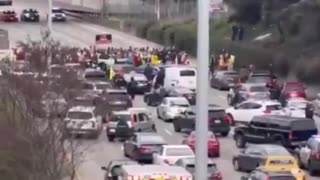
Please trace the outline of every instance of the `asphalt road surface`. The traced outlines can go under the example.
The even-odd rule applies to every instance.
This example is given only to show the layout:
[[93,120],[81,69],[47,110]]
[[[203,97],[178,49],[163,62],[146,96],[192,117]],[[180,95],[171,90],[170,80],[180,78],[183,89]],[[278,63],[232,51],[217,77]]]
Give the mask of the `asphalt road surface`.
[[[110,29],[96,25],[79,21],[70,17],[66,23],[53,23],[53,37],[66,45],[85,47],[87,47],[94,44],[94,37],[97,33],[108,32],[113,34],[113,46],[120,47],[126,47],[130,46],[139,47],[145,46],[156,47],[156,44]],[[102,180],[103,178],[104,172],[100,170],[100,166],[107,165],[110,160],[115,159],[124,159],[123,152],[123,145],[119,142],[109,143],[103,131],[98,140],[81,140],[82,156],[83,162],[79,167],[77,172],[78,180]],[[47,5],[45,0],[14,0],[15,5],[11,8],[0,7],[3,9],[13,9],[20,13],[23,8],[35,8],[39,10],[42,16],[42,23],[0,23],[0,27],[9,31],[9,35],[11,47],[15,46],[16,41],[25,40],[28,35],[34,40],[38,40],[41,38],[40,34],[40,30],[44,28],[46,24],[45,19],[45,13],[47,9]],[[222,173],[225,180],[236,180],[240,179],[242,173],[234,172],[231,161],[233,155],[238,152],[230,133],[229,137],[224,138],[220,138],[221,147],[221,157],[214,159]],[[151,107],[148,107],[153,114],[153,118],[156,123],[158,131],[169,144],[180,144],[183,138],[183,134],[174,132],[171,123],[165,123],[162,121],[157,119],[155,108]],[[222,92],[211,89],[208,96],[211,103],[215,103],[223,107],[227,107],[226,98],[226,92]],[[141,96],[137,96],[134,105],[138,107],[146,107]],[[320,179],[319,177],[308,178],[308,180],[313,180]],[[320,120],[318,118],[317,120],[318,128]]]

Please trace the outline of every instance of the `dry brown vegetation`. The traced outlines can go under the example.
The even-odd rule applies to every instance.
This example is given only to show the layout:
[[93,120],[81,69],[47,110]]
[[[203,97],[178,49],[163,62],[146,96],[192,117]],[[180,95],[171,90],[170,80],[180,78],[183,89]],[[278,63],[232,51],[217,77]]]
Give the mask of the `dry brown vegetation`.
[[[60,110],[60,103],[56,97],[49,97],[43,102],[44,95],[50,91],[60,97],[68,100],[70,97],[69,89],[76,89],[79,83],[75,77],[66,72],[59,78],[50,77],[50,84],[47,76],[40,77],[46,70],[46,54],[40,46],[41,42],[34,42],[31,44],[22,44],[29,52],[29,59],[35,72],[39,72],[37,78],[30,76],[18,76],[7,74],[1,77],[0,82],[0,175],[1,179],[12,180],[56,180],[75,179],[75,171],[77,167],[82,160],[80,150],[82,144],[73,138],[65,138],[64,133],[64,112]],[[57,42],[53,46],[54,53],[63,56],[69,55],[73,48],[61,47]],[[65,58],[53,59],[54,63]],[[64,108],[69,106],[68,102]]]

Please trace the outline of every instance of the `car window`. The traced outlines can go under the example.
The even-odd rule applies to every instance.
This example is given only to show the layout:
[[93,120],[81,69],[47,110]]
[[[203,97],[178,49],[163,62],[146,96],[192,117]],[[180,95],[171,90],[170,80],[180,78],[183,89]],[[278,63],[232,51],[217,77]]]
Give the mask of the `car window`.
[[251,92],[268,92],[268,89],[264,86],[252,86],[250,89]]
[[262,107],[262,105],[255,103],[249,103],[248,107],[249,105],[248,109],[258,109]]
[[273,111],[282,110],[282,106],[279,104],[275,104],[277,105],[267,105],[266,108],[267,111]]
[[180,76],[195,76],[195,71],[193,70],[180,70]]
[[138,113],[138,118],[139,122],[144,122],[149,120],[148,114],[147,116],[145,113]]
[[120,122],[118,121],[122,120],[130,121],[130,115],[128,114],[116,114],[118,115],[113,115],[110,117],[110,121],[115,122]]
[[249,109],[250,105],[250,103],[241,103],[243,104],[239,104],[237,107],[237,109]]
[[136,114],[133,115],[133,120],[135,123],[138,122],[138,118]]
[[93,116],[93,114],[89,112],[78,112],[74,111],[72,112],[68,112],[67,117],[71,119],[87,120],[92,118]]

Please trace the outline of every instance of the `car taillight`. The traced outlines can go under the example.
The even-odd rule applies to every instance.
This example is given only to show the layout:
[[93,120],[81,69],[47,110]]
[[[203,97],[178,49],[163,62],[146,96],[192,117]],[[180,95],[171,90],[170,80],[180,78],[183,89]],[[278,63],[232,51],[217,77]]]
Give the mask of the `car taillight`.
[[320,160],[320,152],[316,152],[318,153],[313,153],[311,154],[311,158],[316,160]]
[[216,173],[211,176],[211,180],[222,180],[222,173],[220,172],[218,172]]
[[223,118],[223,121],[228,122],[230,125],[232,122],[231,123],[232,119],[227,115],[226,114]]
[[147,153],[151,151],[151,148],[147,146],[140,146],[139,149],[139,151],[143,153]]
[[289,131],[288,138],[289,142],[290,141],[293,139],[293,135],[292,131]]

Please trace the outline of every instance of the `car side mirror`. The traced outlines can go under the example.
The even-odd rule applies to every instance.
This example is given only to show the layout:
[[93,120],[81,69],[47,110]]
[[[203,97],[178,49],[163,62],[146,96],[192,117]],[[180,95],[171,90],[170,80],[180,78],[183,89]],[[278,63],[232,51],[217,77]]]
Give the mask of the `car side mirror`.
[[107,171],[107,169],[104,165],[103,167],[102,165],[101,170],[106,171]]

